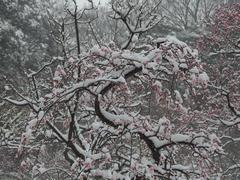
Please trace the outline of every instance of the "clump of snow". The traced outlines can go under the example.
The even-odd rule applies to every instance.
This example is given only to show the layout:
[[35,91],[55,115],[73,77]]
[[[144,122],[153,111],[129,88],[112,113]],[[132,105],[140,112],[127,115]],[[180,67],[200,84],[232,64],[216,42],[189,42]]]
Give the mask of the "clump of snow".
[[6,85],[5,84],[4,89],[7,91],[11,90],[10,86]]
[[42,120],[42,119],[44,116],[44,111],[40,111],[38,114],[38,120]]
[[161,82],[159,81],[155,81],[153,85],[154,88],[157,87],[161,89],[163,88],[161,87],[163,87]]
[[52,134],[52,130],[46,130],[45,132],[45,136],[49,138],[51,137],[53,133]]
[[166,37],[169,42],[176,44],[182,47],[188,46],[186,44],[186,43],[183,42],[176,38],[176,36],[169,35]]
[[181,95],[179,91],[175,90],[174,93],[175,91],[175,95],[176,101],[180,103],[181,105],[183,102],[183,100]]
[[104,56],[108,50],[107,48],[101,48],[103,49],[99,48],[99,46],[98,45],[94,45],[91,49],[92,50],[90,50],[93,55],[95,55]]
[[52,92],[53,92],[54,95],[58,95],[63,92],[64,92],[64,89],[62,88],[53,88]]
[[100,122],[95,121],[95,122],[92,123],[92,126],[93,130],[97,130],[102,127],[102,123]]
[[77,60],[72,57],[71,56],[68,60],[68,63],[73,64],[76,62],[76,61]]
[[30,121],[28,122],[30,123],[28,123],[31,128],[35,127],[37,124],[38,120],[39,119],[35,118]]
[[158,125],[166,124],[167,122],[167,125],[170,121],[164,116],[165,117],[160,118],[158,122],[160,124]]
[[205,84],[207,84],[209,81],[210,80],[208,76],[204,71],[203,73],[199,74],[199,75],[198,79],[200,83]]
[[27,144],[30,142],[30,138],[31,140],[33,136],[32,135],[32,130],[29,125],[28,127],[27,125],[26,132],[22,134],[21,139],[21,144]]
[[132,39],[133,44],[134,43],[138,42],[138,35],[136,34],[135,33]]
[[158,38],[154,41],[157,43],[163,43],[167,41],[167,38]]
[[199,72],[198,68],[195,66],[191,69],[190,68],[190,72],[193,73],[198,74]]
[[188,65],[185,63],[181,63],[179,66],[179,67],[184,69],[188,69]]
[[15,33],[18,38],[23,38],[24,36],[23,32],[19,29],[15,32]]
[[46,99],[50,99],[53,98],[53,94],[51,93],[47,94],[45,96]]

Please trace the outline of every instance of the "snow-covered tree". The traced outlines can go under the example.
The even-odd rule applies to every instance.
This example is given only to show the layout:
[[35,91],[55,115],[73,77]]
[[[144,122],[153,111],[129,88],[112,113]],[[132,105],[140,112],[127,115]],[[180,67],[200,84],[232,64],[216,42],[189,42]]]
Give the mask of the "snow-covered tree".
[[[2,0],[0,3],[0,54],[1,58],[0,65],[1,65],[0,70],[1,74],[0,76],[1,82],[5,82],[10,80],[15,82],[19,84],[28,82],[25,77],[24,79],[25,71],[29,68],[36,68],[39,64],[41,62],[48,58],[49,56],[54,54],[54,51],[49,52],[47,49],[53,47],[50,36],[48,36],[49,26],[48,28],[47,22],[45,10],[49,4],[45,1],[40,2],[31,0],[32,1],[20,0],[22,1],[14,0]],[[15,78],[12,77],[17,74],[23,78]],[[3,90],[3,86],[1,83],[1,91]],[[8,79],[4,78],[8,75]]]
[[239,43],[240,21],[240,3],[234,3],[232,4],[226,4],[215,11],[212,17],[212,21],[208,25],[207,33],[201,37],[198,43],[199,47],[198,48],[201,53],[204,60],[206,69],[211,79],[209,95],[209,101],[207,105],[209,115],[213,121],[212,121],[217,127],[219,135],[224,143],[223,147],[226,154],[220,158],[224,171],[223,175],[227,177],[235,179],[239,178],[239,154],[236,149],[239,145],[239,135],[240,113],[239,94],[240,68],[239,63],[240,47]]
[[[2,146],[17,149],[16,157],[20,159],[19,163],[22,171],[31,173],[33,178],[46,179],[50,172],[64,179],[72,177],[87,179],[206,179],[212,177],[217,178],[227,165],[222,168],[219,154],[224,155],[219,136],[227,134],[216,131],[222,127],[220,123],[231,126],[239,120],[238,104],[232,100],[232,96],[239,95],[227,93],[232,89],[225,84],[219,85],[217,76],[213,82],[212,75],[208,70],[215,66],[206,66],[206,62],[202,63],[197,51],[173,36],[154,38],[149,33],[163,18],[156,1],[128,1],[112,0],[107,14],[111,20],[110,24],[117,25],[111,29],[111,35],[104,35],[97,25],[102,23],[97,9],[91,1],[84,9],[80,9],[76,1],[72,0],[65,3],[60,14],[49,10],[49,19],[52,29],[51,34],[58,46],[60,56],[53,57],[36,70],[28,72],[29,84],[24,84],[23,88],[19,88],[9,83],[5,85],[2,98],[6,104],[0,104],[7,109],[12,105],[22,110],[20,114],[16,110],[9,112],[15,116],[7,121],[8,115],[3,118],[8,122],[1,130]],[[225,102],[225,111],[220,107],[218,97],[213,95],[217,91],[224,97],[221,102]],[[218,13],[214,24],[222,26],[220,22],[224,19]],[[216,110],[221,119],[216,119]],[[226,53],[217,49],[216,53]],[[234,121],[226,121],[230,116]],[[54,163],[49,161],[50,157],[54,159]],[[86,30],[91,35],[86,37]],[[216,56],[212,52],[209,56]],[[229,23],[229,19],[223,22]],[[222,10],[217,13],[226,12]],[[232,30],[229,36],[233,35]]]
[[[160,5],[157,10],[162,13],[163,19],[162,23],[158,24],[153,30],[152,33],[165,35],[168,34],[175,33],[178,38],[182,40],[186,41],[190,43],[195,42],[202,32],[206,30],[205,23],[211,21],[211,18],[215,10],[225,4],[230,3],[225,0],[176,0],[178,1],[170,0],[162,0]],[[154,2],[159,2],[158,0]]]

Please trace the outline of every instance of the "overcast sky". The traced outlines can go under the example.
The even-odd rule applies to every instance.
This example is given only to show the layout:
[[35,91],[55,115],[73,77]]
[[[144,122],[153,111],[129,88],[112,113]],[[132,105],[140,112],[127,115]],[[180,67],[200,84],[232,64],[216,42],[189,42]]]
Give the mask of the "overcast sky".
[[[88,4],[88,1],[86,0],[76,0],[81,7],[83,7],[83,6]],[[100,2],[101,5],[105,5],[109,0],[93,0],[94,3],[97,4]]]

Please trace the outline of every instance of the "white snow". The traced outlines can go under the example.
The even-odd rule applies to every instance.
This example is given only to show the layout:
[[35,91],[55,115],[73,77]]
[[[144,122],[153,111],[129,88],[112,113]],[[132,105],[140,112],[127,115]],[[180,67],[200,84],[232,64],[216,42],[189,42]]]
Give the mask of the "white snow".
[[200,74],[199,75],[198,79],[200,83],[204,83],[204,84],[208,82],[209,82],[210,79],[209,79],[208,75],[204,72]]
[[44,111],[40,111],[38,114],[38,120],[42,120],[42,119],[44,116],[45,115]]
[[35,118],[30,121],[28,122],[30,123],[28,123],[31,128],[35,127],[37,124],[38,120],[39,119]]
[[175,91],[175,95],[176,101],[178,101],[181,105],[183,102],[183,100],[181,95],[179,91],[175,90],[174,93]]
[[187,45],[187,44],[177,39],[176,36],[169,35],[166,37],[169,42],[176,44],[182,47],[186,47]]
[[190,72],[193,73],[198,74],[199,72],[198,68],[195,66],[191,69],[190,68]]
[[7,91],[11,90],[10,86],[6,85],[5,84],[4,89]]

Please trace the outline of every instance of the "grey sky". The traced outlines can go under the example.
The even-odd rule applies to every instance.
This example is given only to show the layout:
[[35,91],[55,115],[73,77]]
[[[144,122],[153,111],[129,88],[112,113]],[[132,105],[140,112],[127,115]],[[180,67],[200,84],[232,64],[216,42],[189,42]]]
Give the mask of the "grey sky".
[[[110,1],[108,0],[93,0],[94,3],[97,4],[100,2],[101,5],[103,5],[107,3],[108,2]],[[88,1],[86,0],[77,0],[78,4],[83,7],[83,6],[88,4]]]

